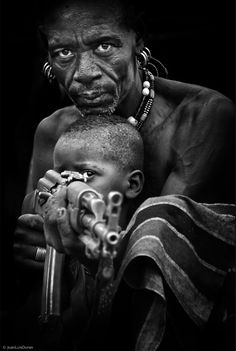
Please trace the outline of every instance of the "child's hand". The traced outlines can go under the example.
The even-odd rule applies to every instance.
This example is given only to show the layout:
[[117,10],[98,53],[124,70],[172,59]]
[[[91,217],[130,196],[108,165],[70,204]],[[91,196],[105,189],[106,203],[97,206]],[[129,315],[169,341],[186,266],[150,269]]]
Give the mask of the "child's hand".
[[70,223],[69,213],[66,207],[67,203],[67,186],[59,186],[57,190],[48,200],[45,209],[44,227],[45,237],[47,244],[55,248],[59,252],[72,256],[78,259],[79,261],[87,266],[94,265],[94,262],[87,258],[85,254],[85,245],[81,239],[84,235],[83,233],[79,234],[74,231]]

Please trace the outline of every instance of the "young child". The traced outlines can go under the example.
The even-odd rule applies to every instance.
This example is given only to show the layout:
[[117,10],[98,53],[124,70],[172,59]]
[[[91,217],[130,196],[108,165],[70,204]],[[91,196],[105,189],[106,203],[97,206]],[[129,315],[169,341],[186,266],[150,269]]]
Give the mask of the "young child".
[[[89,116],[76,121],[59,139],[54,150],[54,170],[60,173],[67,171],[74,171],[86,176],[86,185],[97,191],[106,199],[108,194],[112,191],[118,191],[123,195],[123,199],[119,224],[122,229],[126,228],[134,211],[142,201],[140,197],[144,182],[143,167],[143,142],[140,133],[122,118],[118,116],[109,117],[99,116]],[[107,312],[101,312],[101,307],[96,306],[98,298],[100,288],[96,276],[97,263],[86,258],[84,243],[80,241],[78,234],[72,229],[66,209],[67,191],[66,187],[61,187],[53,197],[48,199],[44,226],[50,229],[46,237],[47,243],[54,247],[60,252],[65,252],[70,259],[66,267],[66,280],[70,287],[70,302],[68,308],[63,311],[64,327],[64,335],[68,334],[65,341],[68,349],[68,340],[81,341],[84,345],[79,344],[81,349],[93,348],[85,338],[86,347],[81,339],[85,333],[85,329],[89,327],[89,335],[96,335],[96,348],[101,341],[101,329],[96,326],[104,326]],[[120,246],[118,256],[114,261],[115,272],[125,249],[123,240]],[[90,319],[89,309],[94,316],[92,323],[87,324]],[[80,333],[75,332],[80,325]],[[101,317],[97,318],[98,313],[102,313]],[[107,294],[111,294],[112,287]],[[106,311],[111,306],[106,306]],[[85,269],[81,263],[86,265]],[[92,276],[87,274],[92,272]],[[103,294],[106,298],[107,293]]]
[[[197,350],[209,347],[212,334],[211,319],[213,325],[222,331],[230,320],[228,305],[223,301],[219,301],[228,270],[234,266],[234,205],[209,205],[199,204],[184,196],[168,196],[148,199],[141,204],[141,193],[144,181],[143,170],[143,146],[141,136],[131,125],[118,116],[106,117],[87,116],[74,124],[59,138],[54,151],[54,169],[60,173],[66,170],[79,172],[87,175],[87,184],[106,197],[110,191],[119,190],[124,196],[120,220],[122,231],[122,241],[118,257],[114,260],[115,270],[114,280],[105,287],[104,293],[96,306],[97,299],[96,268],[85,258],[84,245],[71,227],[66,209],[66,192],[64,188],[57,192],[49,201],[45,222],[56,228],[47,239],[48,243],[71,258],[69,263],[71,275],[70,285],[71,289],[70,302],[63,313],[65,339],[68,347],[68,339],[81,350],[136,350],[140,351],[161,349],[162,350]],[[225,340],[215,336],[216,341],[214,347],[220,349]],[[228,314],[222,329],[222,321],[227,312]]]
[[[138,204],[141,200],[138,196],[141,192],[144,184],[143,165],[143,142],[140,134],[131,126],[119,116],[113,116],[114,118],[99,116],[88,116],[77,121],[61,136],[56,144],[54,151],[54,170],[60,173],[66,170],[79,172],[81,175],[86,174],[86,184],[94,189],[106,198],[111,191],[119,191],[123,196],[122,208],[120,218],[120,227],[125,228]],[[75,246],[78,241],[76,233],[74,237]],[[66,250],[66,244],[63,249]],[[73,244],[73,251],[75,249]]]

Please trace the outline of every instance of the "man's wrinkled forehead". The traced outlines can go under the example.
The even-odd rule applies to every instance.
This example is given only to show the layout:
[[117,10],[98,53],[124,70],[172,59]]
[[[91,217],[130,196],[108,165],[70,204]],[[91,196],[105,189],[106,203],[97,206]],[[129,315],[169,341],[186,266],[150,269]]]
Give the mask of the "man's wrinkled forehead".
[[93,23],[100,24],[111,22],[116,22],[116,24],[121,24],[123,18],[121,9],[117,3],[113,2],[109,2],[105,0],[97,2],[95,1],[82,1],[73,1],[66,4],[63,4],[57,8],[54,9],[51,14],[47,17],[46,21],[46,25],[50,27],[56,24],[63,23],[70,24],[71,26],[78,25],[83,22]]

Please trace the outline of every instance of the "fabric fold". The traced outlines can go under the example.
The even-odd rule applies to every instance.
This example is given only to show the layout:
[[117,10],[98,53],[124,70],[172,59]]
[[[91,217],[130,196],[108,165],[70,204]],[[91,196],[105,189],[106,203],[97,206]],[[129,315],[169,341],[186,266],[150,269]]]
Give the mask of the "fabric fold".
[[123,235],[123,239],[127,239],[127,247],[117,277],[115,287],[115,294],[119,293],[119,284],[123,278],[133,290],[144,289],[153,291],[156,295],[143,323],[136,345],[136,350],[155,351],[161,342],[165,327],[166,309],[166,303],[163,281],[167,284],[188,316],[199,328],[204,328],[208,321],[215,303],[220,293],[228,272],[234,268],[235,220],[235,206],[224,204],[200,204],[180,194],[147,199],[136,211]]

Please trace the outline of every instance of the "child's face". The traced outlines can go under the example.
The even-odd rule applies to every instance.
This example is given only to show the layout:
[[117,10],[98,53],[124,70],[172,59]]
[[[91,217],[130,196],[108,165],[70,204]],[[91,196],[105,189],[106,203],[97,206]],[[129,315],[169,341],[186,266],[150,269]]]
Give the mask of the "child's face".
[[119,191],[124,195],[124,181],[126,172],[120,169],[115,164],[104,159],[101,152],[97,148],[95,142],[95,146],[84,147],[82,142],[75,145],[68,145],[56,144],[54,155],[54,170],[60,173],[66,170],[71,171],[76,171],[82,174],[87,173],[88,178],[86,183],[105,197],[106,197],[110,191]]

